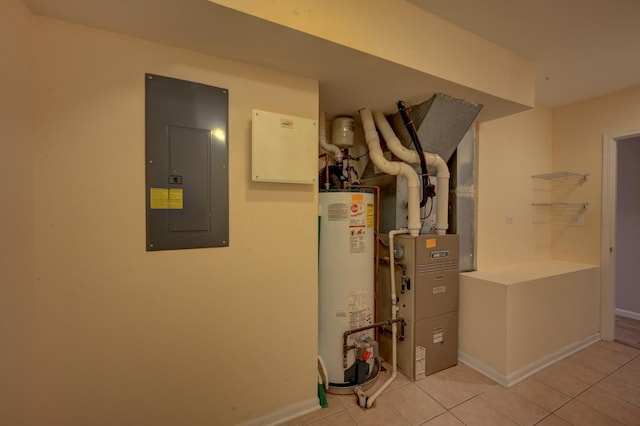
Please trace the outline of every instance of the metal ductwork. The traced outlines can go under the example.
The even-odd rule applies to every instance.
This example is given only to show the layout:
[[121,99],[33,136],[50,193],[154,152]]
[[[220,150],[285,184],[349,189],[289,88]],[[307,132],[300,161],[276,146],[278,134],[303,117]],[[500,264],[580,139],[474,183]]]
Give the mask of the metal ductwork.
[[[482,108],[481,104],[476,104],[441,93],[436,93],[429,100],[411,107],[409,113],[416,129],[419,138],[425,151],[437,154],[446,161],[450,159],[456,148],[476,118]],[[393,130],[404,146],[411,147],[413,143],[399,113],[397,112],[387,118]]]

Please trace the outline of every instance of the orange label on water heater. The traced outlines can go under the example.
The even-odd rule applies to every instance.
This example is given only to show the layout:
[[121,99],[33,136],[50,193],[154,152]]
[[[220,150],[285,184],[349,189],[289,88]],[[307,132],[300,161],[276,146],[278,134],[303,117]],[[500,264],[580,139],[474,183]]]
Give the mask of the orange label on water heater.
[[364,194],[360,193],[354,193],[351,198],[352,198],[351,202],[354,203],[363,203],[364,201]]

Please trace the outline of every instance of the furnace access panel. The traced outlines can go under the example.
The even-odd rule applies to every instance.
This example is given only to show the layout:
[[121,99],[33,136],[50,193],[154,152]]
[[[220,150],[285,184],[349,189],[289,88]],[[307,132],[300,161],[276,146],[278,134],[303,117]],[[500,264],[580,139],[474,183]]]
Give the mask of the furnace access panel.
[[[407,235],[399,235],[394,242],[398,255],[395,279],[399,310],[397,316],[406,319],[405,340],[397,342],[398,370],[412,380],[417,380],[435,372],[457,364],[458,338],[459,282],[459,240],[457,235],[423,235],[413,238]],[[389,266],[381,267],[379,294],[379,317],[380,321],[390,318]],[[391,337],[386,333],[380,337],[381,355],[391,363]]]

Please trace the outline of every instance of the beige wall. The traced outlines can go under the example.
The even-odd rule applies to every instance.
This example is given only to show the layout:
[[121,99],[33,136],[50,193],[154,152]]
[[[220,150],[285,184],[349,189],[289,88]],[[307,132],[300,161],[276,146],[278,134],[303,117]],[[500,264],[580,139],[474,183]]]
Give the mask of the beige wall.
[[536,262],[461,274],[460,285],[460,355],[463,360],[503,385],[511,385],[550,363],[560,359],[598,338],[600,293],[599,288],[599,268],[589,265],[552,260]]
[[[480,124],[478,134],[478,198],[477,241],[477,266],[478,270],[549,258],[551,238],[549,212],[531,206],[532,202],[548,202],[549,192],[548,184],[532,179],[531,175],[552,172],[551,156],[552,150],[552,111],[542,108],[532,110]],[[507,217],[512,217],[512,224],[507,224]]]
[[554,258],[576,261],[587,263],[600,264],[602,160],[603,134],[631,130],[640,128],[640,86],[620,92],[555,109],[553,113],[554,126],[553,131],[553,165],[555,170],[568,170],[591,174],[591,179],[568,194],[567,200],[578,202],[586,201],[590,204],[584,215],[584,227],[574,227],[563,221],[558,221],[553,230],[553,243],[552,254]]
[[31,379],[33,348],[32,344],[31,321],[33,311],[34,257],[33,146],[30,135],[29,106],[29,44],[31,21],[30,14],[19,0],[5,0],[0,3],[0,77],[0,181],[2,185],[2,200],[0,204],[0,405],[0,424],[21,425],[29,396],[28,385]]
[[[31,421],[39,424],[58,425],[81,424],[235,424],[316,397],[317,314],[317,197],[314,185],[257,184],[250,181],[250,124],[252,108],[310,117],[318,115],[318,82],[39,17],[34,17],[35,28],[32,97],[35,151],[36,316],[36,392]],[[144,72],[186,79],[229,89],[230,247],[145,253],[144,140]]]

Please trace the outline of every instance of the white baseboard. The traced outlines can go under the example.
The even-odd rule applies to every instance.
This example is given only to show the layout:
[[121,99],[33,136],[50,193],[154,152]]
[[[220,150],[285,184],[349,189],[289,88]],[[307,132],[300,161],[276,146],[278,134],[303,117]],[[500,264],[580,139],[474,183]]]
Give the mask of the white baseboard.
[[512,386],[550,365],[575,353],[596,342],[601,340],[601,334],[597,333],[580,341],[570,344],[527,365],[513,372],[506,375],[479,361],[468,355],[461,352],[458,355],[459,361],[465,364],[501,385],[507,387]]
[[614,313],[618,316],[629,318],[636,320],[640,320],[640,313],[624,310],[616,308]]
[[278,425],[306,414],[320,409],[319,401],[317,397],[314,397],[283,408],[260,417],[239,424],[239,426],[253,426]]

